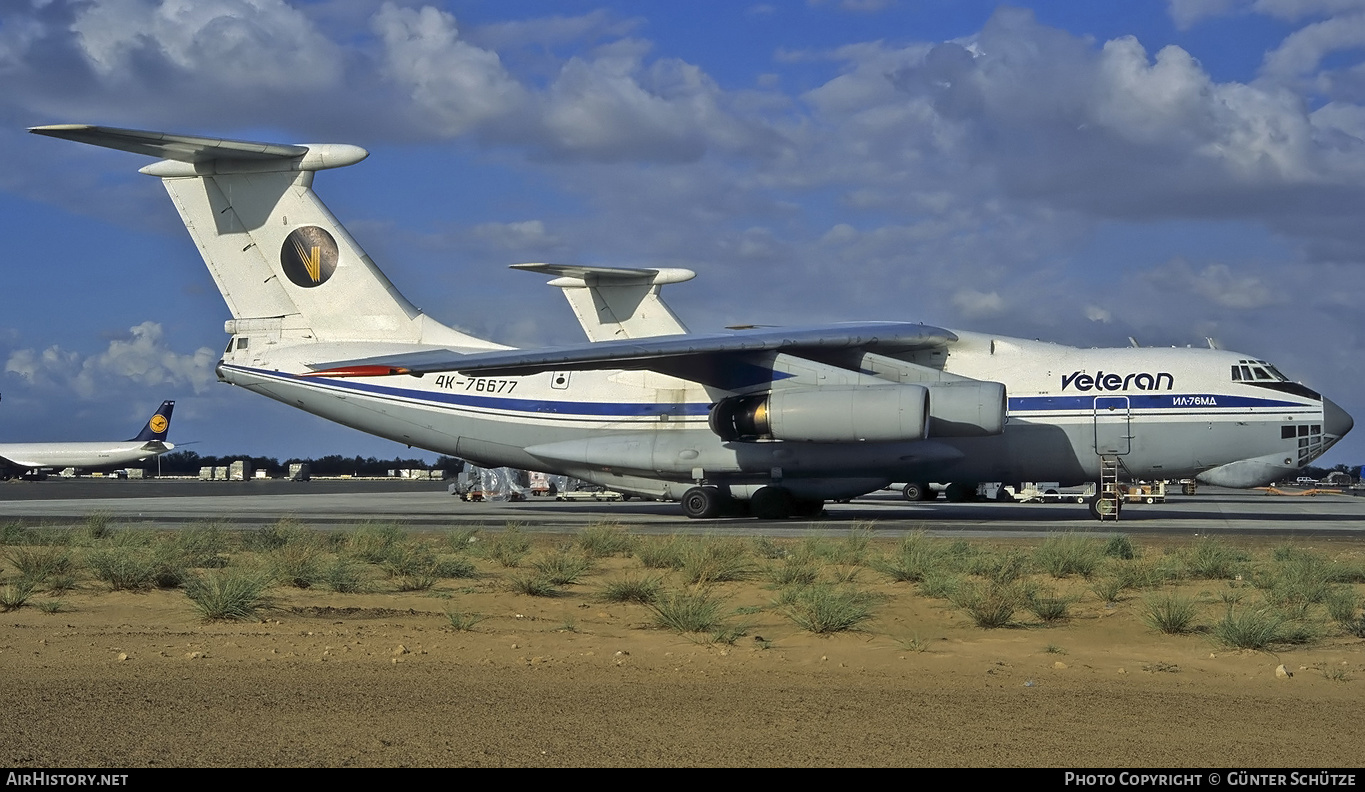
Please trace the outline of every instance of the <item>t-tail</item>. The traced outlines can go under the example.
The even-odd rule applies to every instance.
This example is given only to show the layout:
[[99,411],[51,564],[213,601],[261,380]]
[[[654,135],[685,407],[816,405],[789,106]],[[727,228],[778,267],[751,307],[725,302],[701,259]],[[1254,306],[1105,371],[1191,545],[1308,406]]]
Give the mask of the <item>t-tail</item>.
[[234,317],[225,328],[230,335],[263,337],[265,343],[286,343],[372,341],[488,349],[497,346],[471,337],[430,319],[403,297],[311,189],[315,171],[355,164],[369,155],[363,148],[344,144],[293,145],[257,143],[86,125],[57,125],[31,128],[34,133],[157,157],[161,160],[142,168],[140,172],[161,178]]
[[138,435],[131,439],[130,442],[162,442],[166,440],[175,403],[175,400],[167,400],[162,402],[160,406],[146,424]]

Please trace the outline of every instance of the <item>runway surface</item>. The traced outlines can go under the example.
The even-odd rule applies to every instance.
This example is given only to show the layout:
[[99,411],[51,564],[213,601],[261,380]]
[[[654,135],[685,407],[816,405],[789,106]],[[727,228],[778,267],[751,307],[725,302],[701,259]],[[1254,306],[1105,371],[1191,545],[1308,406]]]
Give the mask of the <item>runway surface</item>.
[[705,532],[728,531],[769,535],[805,535],[817,530],[844,531],[858,523],[873,522],[878,532],[892,535],[917,530],[961,536],[1035,536],[1058,531],[1092,531],[1176,535],[1216,533],[1313,536],[1365,536],[1365,497],[1322,495],[1315,497],[1272,496],[1261,492],[1203,488],[1194,496],[1172,495],[1165,504],[1126,504],[1118,522],[1095,522],[1083,504],[905,502],[894,492],[877,493],[846,504],[830,504],[821,518],[809,520],[761,521],[750,519],[687,520],[674,502],[565,502],[537,499],[514,503],[467,503],[447,493],[444,481],[348,480],[213,482],[156,480],[50,479],[45,481],[0,483],[0,521],[55,525],[79,521],[96,512],[109,515],[116,525],[170,527],[215,521],[244,529],[291,517],[321,529],[340,529],[368,521],[400,522],[420,531],[479,525],[493,530],[513,521],[524,530],[543,532],[569,531],[603,521],[617,522],[639,533]]

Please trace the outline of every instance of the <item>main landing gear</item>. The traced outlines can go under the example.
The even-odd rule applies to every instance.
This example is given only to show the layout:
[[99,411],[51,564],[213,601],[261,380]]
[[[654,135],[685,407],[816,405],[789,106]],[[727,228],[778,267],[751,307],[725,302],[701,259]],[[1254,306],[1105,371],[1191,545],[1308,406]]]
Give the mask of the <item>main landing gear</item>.
[[731,514],[739,516],[746,504],[749,514],[758,519],[773,520],[795,517],[814,517],[819,515],[824,505],[824,500],[797,498],[787,488],[771,485],[759,488],[747,502],[732,498],[726,491],[714,486],[697,486],[686,490],[680,502],[685,516],[694,519],[711,519]]

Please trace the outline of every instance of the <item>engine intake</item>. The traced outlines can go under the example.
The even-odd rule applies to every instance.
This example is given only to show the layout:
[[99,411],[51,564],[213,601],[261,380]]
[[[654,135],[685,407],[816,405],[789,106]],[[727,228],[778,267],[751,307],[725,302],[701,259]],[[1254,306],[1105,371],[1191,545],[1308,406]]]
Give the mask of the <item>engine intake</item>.
[[783,390],[761,395],[735,397],[721,401],[712,408],[709,421],[712,431],[726,441],[767,439],[813,442],[860,442],[921,440],[927,437],[930,409],[928,388],[918,385],[828,386],[815,389]]

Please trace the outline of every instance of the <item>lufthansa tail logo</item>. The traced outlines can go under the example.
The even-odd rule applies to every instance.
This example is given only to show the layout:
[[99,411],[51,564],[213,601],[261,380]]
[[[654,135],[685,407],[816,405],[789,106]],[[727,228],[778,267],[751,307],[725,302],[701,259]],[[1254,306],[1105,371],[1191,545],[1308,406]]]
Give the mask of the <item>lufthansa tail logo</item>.
[[334,239],[327,230],[314,226],[303,226],[291,232],[282,245],[280,260],[285,273],[291,282],[300,287],[311,288],[323,284],[330,278],[336,267],[338,256],[338,248]]
[[165,416],[158,414],[153,416],[150,422],[150,427],[154,433],[160,433],[165,432],[168,426],[168,422]]

